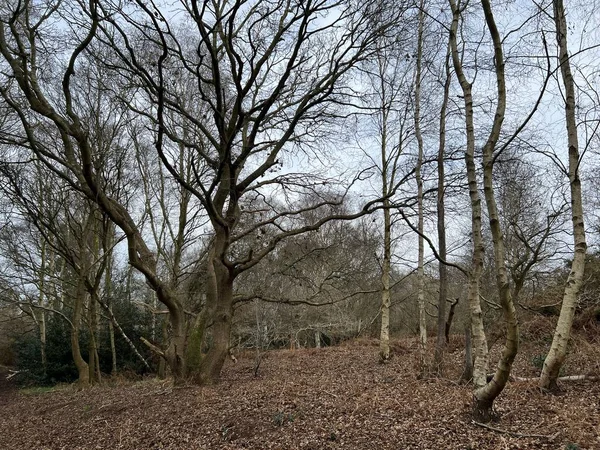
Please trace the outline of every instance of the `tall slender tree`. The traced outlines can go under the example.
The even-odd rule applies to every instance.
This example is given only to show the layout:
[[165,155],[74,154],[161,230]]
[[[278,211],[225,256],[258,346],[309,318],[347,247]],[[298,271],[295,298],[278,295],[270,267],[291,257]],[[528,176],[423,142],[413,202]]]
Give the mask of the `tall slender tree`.
[[564,109],[567,133],[568,153],[568,172],[571,201],[571,216],[574,244],[574,254],[572,264],[563,295],[562,304],[551,347],[545,360],[540,378],[540,387],[547,389],[553,389],[557,387],[558,376],[565,359],[579,293],[582,283],[584,274],[587,249],[581,186],[580,169],[581,158],[579,148],[576,114],[576,103],[575,84],[572,73],[567,40],[568,34],[568,27],[563,0],[553,0],[554,20],[559,57],[560,70],[565,93],[564,98],[565,102]]

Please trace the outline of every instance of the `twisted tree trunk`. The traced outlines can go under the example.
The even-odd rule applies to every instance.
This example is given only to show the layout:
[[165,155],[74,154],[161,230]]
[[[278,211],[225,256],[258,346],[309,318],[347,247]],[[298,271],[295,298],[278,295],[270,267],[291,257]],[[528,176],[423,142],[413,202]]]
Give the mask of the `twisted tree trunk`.
[[499,299],[501,304],[506,327],[506,339],[500,360],[492,380],[484,386],[475,389],[475,419],[481,421],[490,421],[493,403],[497,397],[503,390],[509,378],[512,365],[518,351],[519,341],[518,323],[506,268],[504,239],[495,195],[493,181],[495,156],[494,151],[499,138],[505,114],[506,100],[506,95],[503,52],[502,43],[491,8],[489,0],[481,0],[486,22],[493,42],[496,74],[497,93],[498,97],[492,129],[483,150],[484,192],[492,237],[494,253],[494,262]]

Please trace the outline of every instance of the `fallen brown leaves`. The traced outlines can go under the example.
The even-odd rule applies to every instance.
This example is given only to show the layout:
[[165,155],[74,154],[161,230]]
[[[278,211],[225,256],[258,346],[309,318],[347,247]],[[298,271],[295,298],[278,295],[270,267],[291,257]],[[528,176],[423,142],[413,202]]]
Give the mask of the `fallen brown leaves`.
[[153,380],[92,388],[84,392],[66,388],[38,395],[17,394],[0,385],[0,449],[359,449],[564,449],[568,443],[577,443],[580,449],[600,449],[600,382],[565,383],[561,395],[542,394],[533,382],[511,383],[496,405],[502,421],[491,425],[501,431],[476,426],[470,418],[471,388],[453,382],[460,374],[460,350],[448,355],[448,365],[457,367],[444,379],[416,379],[414,370],[417,354],[411,350],[400,352],[387,364],[378,364],[376,346],[367,341],[334,348],[271,352],[266,355],[257,378],[253,376],[253,357],[240,355],[238,363],[226,366],[221,384],[209,387],[174,387],[165,381]]

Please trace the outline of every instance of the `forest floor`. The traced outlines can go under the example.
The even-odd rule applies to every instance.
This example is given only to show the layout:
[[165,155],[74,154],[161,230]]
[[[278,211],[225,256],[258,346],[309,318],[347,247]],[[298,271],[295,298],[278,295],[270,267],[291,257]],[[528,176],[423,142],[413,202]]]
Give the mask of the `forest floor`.
[[[418,355],[412,339],[394,343],[394,358],[387,364],[378,363],[376,342],[365,340],[328,348],[272,351],[265,354],[258,375],[254,376],[254,358],[252,354],[240,355],[236,363],[228,362],[219,385],[200,388],[195,386],[174,387],[170,382],[151,379],[135,382],[113,380],[82,392],[69,385],[51,390],[17,390],[0,377],[0,449],[7,449],[397,449],[600,449],[600,382],[563,382],[559,395],[542,394],[534,381],[512,382],[495,404],[500,420],[491,424],[494,430],[473,424],[471,415],[472,387],[456,383],[461,371],[462,347],[458,340],[449,346],[447,378],[418,380],[415,375]],[[515,371],[520,377],[535,374],[531,351],[526,349],[517,359]]]

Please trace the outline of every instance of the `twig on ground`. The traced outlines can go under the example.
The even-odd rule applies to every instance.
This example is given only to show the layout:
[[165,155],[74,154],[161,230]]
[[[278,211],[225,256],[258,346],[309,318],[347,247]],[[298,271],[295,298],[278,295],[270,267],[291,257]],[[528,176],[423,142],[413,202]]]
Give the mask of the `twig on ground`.
[[333,397],[337,399],[338,397],[337,395],[331,392],[321,389],[320,390],[320,391]]
[[142,395],[146,396],[153,396],[171,394],[173,391],[174,387],[170,387],[165,389],[153,391]]
[[552,435],[533,434],[525,433],[514,432],[509,430],[505,430],[498,428],[476,421],[472,421],[473,424],[501,434],[507,434],[514,437],[521,438],[535,438],[546,439],[552,441],[556,439],[560,433],[559,431]]
[[9,375],[6,376],[6,380],[9,380],[19,374],[28,372],[30,370],[9,370]]
[[[557,381],[600,381],[600,377],[591,375],[572,375],[570,376],[563,376],[558,378]],[[514,382],[522,382],[539,381],[539,377],[511,377],[509,381]]]

